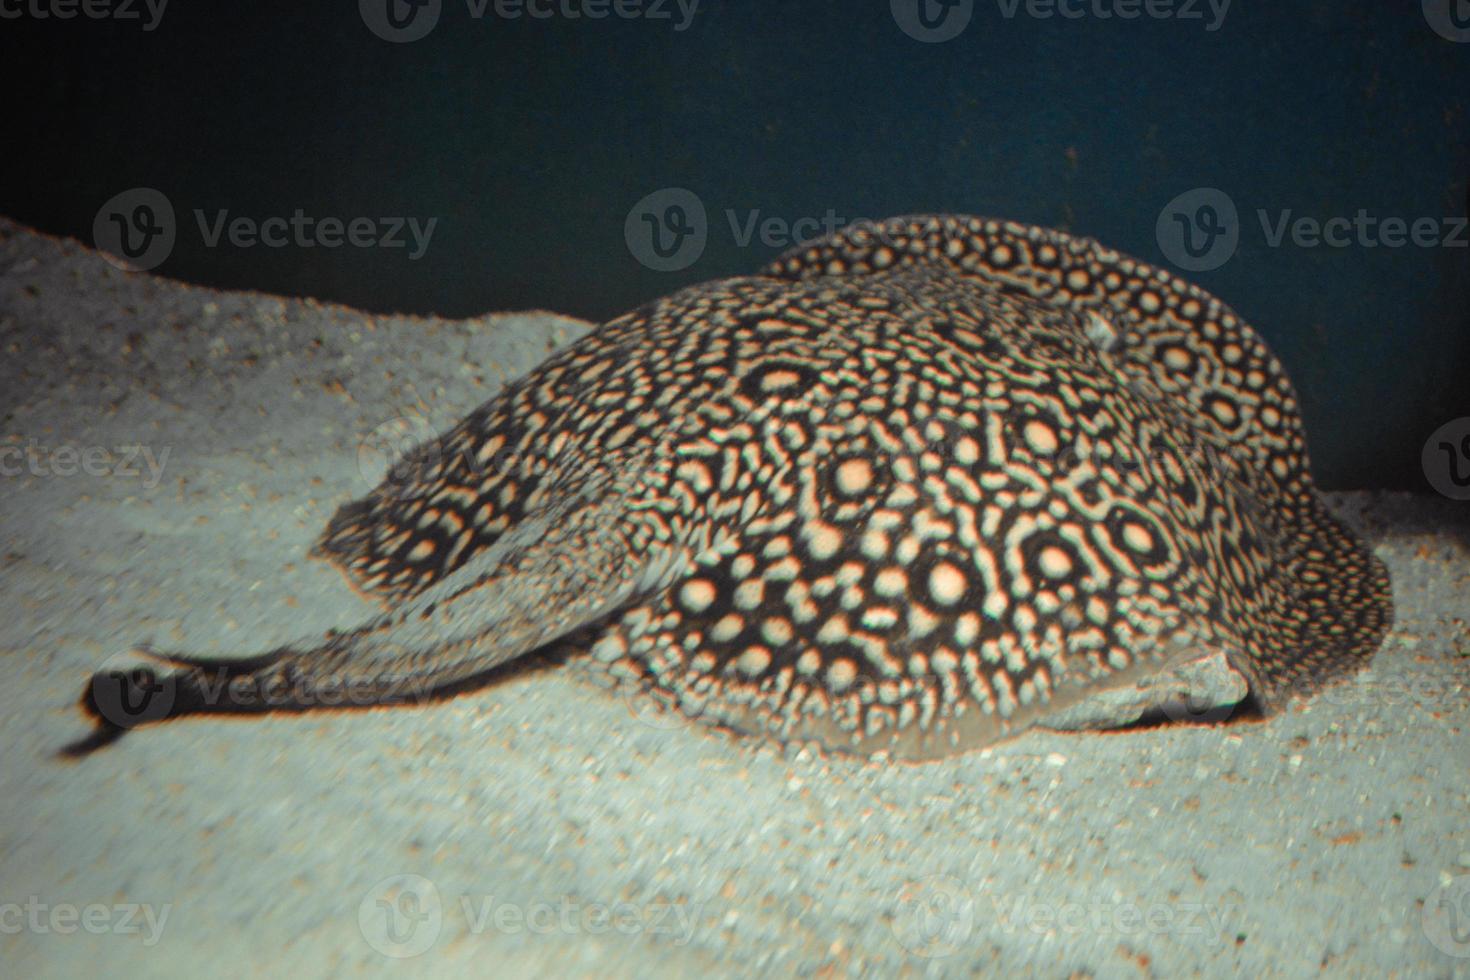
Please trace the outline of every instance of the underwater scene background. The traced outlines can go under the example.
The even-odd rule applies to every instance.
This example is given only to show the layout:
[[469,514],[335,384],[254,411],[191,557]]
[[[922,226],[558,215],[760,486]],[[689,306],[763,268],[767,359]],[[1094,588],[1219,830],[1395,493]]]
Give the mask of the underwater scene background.
[[[1470,230],[1470,0],[378,0],[280,5],[142,0],[0,0],[0,974],[7,976],[389,975],[462,976],[1470,976]],[[1064,233],[947,219],[888,226],[887,253],[852,223],[911,213],[995,216]],[[1296,407],[1252,331],[1268,341],[1301,396]],[[1297,406],[1318,485],[1304,476]]]

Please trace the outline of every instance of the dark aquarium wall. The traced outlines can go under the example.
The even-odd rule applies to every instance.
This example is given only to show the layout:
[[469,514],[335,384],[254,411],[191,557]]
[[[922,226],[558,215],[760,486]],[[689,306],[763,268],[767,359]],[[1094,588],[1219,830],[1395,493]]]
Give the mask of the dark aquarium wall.
[[0,0],[0,69],[5,85],[0,214],[125,255],[137,268],[208,286],[316,297],[367,309],[457,316],[539,306],[600,321],[691,282],[752,272],[789,245],[855,220],[913,212],[962,212],[1006,217],[1084,234],[1185,275],[1226,299],[1267,337],[1298,384],[1319,479],[1328,487],[1428,488],[1426,440],[1470,409],[1470,236],[1466,227],[1470,132],[1470,5],[1463,0],[860,0],[383,0],[288,5]]

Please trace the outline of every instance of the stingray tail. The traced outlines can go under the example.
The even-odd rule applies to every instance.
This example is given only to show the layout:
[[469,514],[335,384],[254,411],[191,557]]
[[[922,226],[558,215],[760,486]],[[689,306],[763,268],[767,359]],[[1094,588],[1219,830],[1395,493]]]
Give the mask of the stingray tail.
[[111,744],[131,729],[185,715],[214,711],[241,713],[305,708],[301,700],[267,693],[280,687],[276,681],[290,678],[288,672],[279,668],[290,652],[280,651],[257,657],[234,660],[195,660],[185,656],[160,653],[143,644],[134,650],[140,659],[128,665],[111,665],[93,674],[78,701],[85,715],[95,724],[92,732],[60,749],[62,757],[79,758]]
[[97,671],[84,690],[80,704],[96,725],[92,733],[61,750],[64,757],[84,756],[113,742],[133,728],[183,716],[208,713],[253,714],[422,702],[607,616],[637,598],[666,587],[689,567],[693,549],[704,544],[709,534],[673,536],[665,523],[650,524],[626,498],[612,497],[524,520],[486,552],[401,606],[357,628],[247,658],[225,660],[140,649],[141,662]]

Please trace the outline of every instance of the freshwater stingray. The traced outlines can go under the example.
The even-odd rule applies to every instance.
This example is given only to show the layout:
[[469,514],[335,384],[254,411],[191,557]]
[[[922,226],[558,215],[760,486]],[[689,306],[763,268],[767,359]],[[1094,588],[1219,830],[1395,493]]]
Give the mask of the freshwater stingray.
[[440,437],[406,454],[372,493],[339,509],[313,549],[387,610],[360,626],[233,661],[142,649],[145,665],[95,674],[82,699],[99,727],[68,751],[85,754],[138,724],[197,713],[275,710],[399,702],[460,687],[533,650],[574,647],[689,717],[730,729],[833,749],[922,759],[970,749],[1037,725],[1073,729],[1123,724],[1186,695],[1228,705],[1247,693],[1266,712],[1364,666],[1392,622],[1386,568],[1325,509],[1312,482],[1296,398],[1283,368],[1248,324],[1204,290],[1085,238],[1013,223],[958,216],[915,216],[857,225],[788,253],[756,275],[691,286],[606,323],[503,390]]

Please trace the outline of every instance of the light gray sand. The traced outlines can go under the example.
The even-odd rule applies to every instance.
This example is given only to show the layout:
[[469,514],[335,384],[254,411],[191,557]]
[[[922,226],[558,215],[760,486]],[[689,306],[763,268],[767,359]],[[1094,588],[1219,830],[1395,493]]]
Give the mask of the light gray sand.
[[[137,733],[79,764],[55,763],[50,754],[86,729],[73,705],[90,670],[136,641],[220,654],[253,652],[371,614],[333,570],[302,555],[335,507],[375,483],[387,460],[358,446],[371,431],[417,439],[450,423],[586,326],[543,313],[452,322],[388,316],[246,293],[219,293],[116,270],[86,249],[0,222],[1,449],[21,447],[25,472],[1,478],[0,736],[0,974],[49,975],[188,976],[202,972],[373,975],[396,969],[434,975],[950,974],[1470,976],[1470,505],[1412,495],[1334,496],[1392,568],[1399,622],[1369,674],[1279,718],[1096,735],[1035,734],[937,764],[885,766],[748,743],[656,713],[555,664],[431,707],[175,723]],[[394,891],[395,875],[422,875],[440,899]],[[153,454],[139,456],[137,476],[116,470],[140,443]]]

